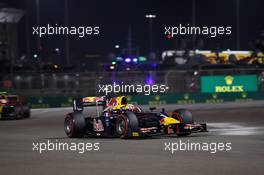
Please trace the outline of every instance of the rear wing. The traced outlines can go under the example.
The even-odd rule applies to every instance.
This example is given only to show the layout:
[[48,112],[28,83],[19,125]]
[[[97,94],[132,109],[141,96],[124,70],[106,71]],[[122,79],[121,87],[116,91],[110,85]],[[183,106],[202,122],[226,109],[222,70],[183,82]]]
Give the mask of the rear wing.
[[19,102],[19,97],[16,95],[7,95],[7,98],[9,102]]
[[84,106],[85,107],[98,106],[105,106],[106,104],[106,99],[105,101],[104,97],[84,97],[82,98],[74,98],[73,101],[73,111],[79,111],[79,112],[83,111]]
[[5,99],[7,95],[7,93],[5,92],[0,92],[0,97],[1,99]]

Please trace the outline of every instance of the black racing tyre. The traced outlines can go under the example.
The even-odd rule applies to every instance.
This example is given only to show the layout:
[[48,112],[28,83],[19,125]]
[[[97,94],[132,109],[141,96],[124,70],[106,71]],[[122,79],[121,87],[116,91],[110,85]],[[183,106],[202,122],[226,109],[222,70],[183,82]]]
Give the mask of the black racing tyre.
[[116,132],[119,137],[123,139],[129,138],[133,137],[133,132],[139,132],[138,121],[137,117],[133,112],[127,111],[126,113],[122,114],[119,115],[116,122]]
[[191,131],[185,131],[183,128],[185,124],[193,124],[194,122],[192,115],[192,114],[189,110],[185,109],[178,109],[174,111],[173,110],[172,117],[180,121],[182,123],[175,127],[178,127],[178,130],[180,130],[180,132],[176,132],[177,135],[180,136],[187,136],[191,134]]
[[15,114],[14,119],[22,119],[23,117],[23,111],[21,106],[17,106],[14,108],[14,112]]
[[86,124],[85,123],[85,119],[83,115],[81,113],[77,112],[73,112],[66,115],[64,122],[64,128],[66,135],[70,138],[79,138],[84,137],[85,132],[85,128]]
[[30,107],[27,105],[26,105],[22,107],[23,113],[23,117],[25,118],[29,118],[30,116]]
[[173,110],[172,117],[178,120],[182,123],[187,124],[193,124],[194,122],[192,115],[192,114],[189,110],[185,109],[178,109],[174,111]]

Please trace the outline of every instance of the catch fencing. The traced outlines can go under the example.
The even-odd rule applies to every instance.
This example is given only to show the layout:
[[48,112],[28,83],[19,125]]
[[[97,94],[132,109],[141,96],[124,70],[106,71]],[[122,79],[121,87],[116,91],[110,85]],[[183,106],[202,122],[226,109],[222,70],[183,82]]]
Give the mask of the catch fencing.
[[14,93],[26,96],[85,96],[104,95],[98,93],[99,89],[99,85],[118,83],[139,85],[150,84],[164,84],[169,87],[167,93],[201,93],[201,77],[204,76],[229,75],[233,76],[236,75],[256,75],[258,79],[257,85],[258,87],[258,92],[264,92],[264,69],[216,69],[214,70],[190,70],[186,71],[181,70],[163,71],[139,71],[135,72],[131,71],[115,72],[107,72],[97,73],[93,72],[77,73],[27,73],[11,74],[2,76],[0,84],[1,91],[9,91],[10,93]]

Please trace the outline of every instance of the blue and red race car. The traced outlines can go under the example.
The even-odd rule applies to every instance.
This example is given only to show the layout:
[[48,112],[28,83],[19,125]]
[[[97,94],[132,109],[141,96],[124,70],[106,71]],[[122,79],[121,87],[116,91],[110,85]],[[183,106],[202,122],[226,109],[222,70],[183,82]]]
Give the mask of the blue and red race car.
[[[148,112],[143,111],[138,105],[128,104],[126,96],[121,96],[109,99],[102,97],[89,97],[74,99],[73,102],[73,112],[66,114],[64,125],[65,132],[69,138],[84,137],[114,137],[127,138],[158,135],[168,135],[187,136],[195,132],[203,132],[207,131],[206,123],[200,124],[194,123],[191,112],[185,109],[179,109],[175,110],[170,114],[166,113],[164,109],[160,112],[153,112],[154,108],[153,108]],[[93,106],[95,107],[95,115],[87,114],[86,107]],[[89,108],[87,108],[88,112]]]

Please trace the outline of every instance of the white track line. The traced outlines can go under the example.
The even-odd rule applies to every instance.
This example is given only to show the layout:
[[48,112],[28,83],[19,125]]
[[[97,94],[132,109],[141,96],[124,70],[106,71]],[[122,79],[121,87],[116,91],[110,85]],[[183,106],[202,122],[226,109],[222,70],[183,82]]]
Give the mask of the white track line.
[[211,132],[215,132],[219,134],[220,135],[254,135],[263,133],[264,128],[262,127],[243,126],[241,123],[209,123],[207,124],[209,128],[208,130]]

